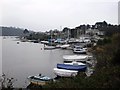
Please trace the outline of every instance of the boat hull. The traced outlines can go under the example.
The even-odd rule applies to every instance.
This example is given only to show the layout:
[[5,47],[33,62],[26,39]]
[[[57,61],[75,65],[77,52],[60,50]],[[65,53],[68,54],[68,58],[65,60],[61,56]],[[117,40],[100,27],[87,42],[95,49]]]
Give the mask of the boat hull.
[[77,75],[78,71],[70,70],[61,69],[57,68],[54,68],[54,72],[57,76],[64,77],[73,77]]
[[31,80],[30,83],[36,85],[45,85],[47,81],[43,81]]
[[81,71],[85,71],[87,67],[86,65],[75,65],[63,64],[57,64],[57,68],[61,69],[72,70]]
[[73,51],[74,53],[79,54],[86,54],[88,52],[84,51],[78,51],[77,50]]
[[89,56],[87,55],[82,55],[84,54],[80,55],[65,55],[63,56],[64,62],[70,62],[74,61],[78,62],[81,61],[82,62],[86,62],[87,61]]
[[28,79],[29,80],[31,84],[41,85],[45,85],[46,83],[47,82],[53,79],[49,78],[51,77],[43,76],[29,76]]
[[81,48],[83,49],[79,48],[74,48],[73,51],[75,53],[82,54],[86,54],[87,53],[87,49]]
[[43,48],[45,49],[43,50],[50,50],[57,49],[53,46],[48,46]]
[[66,49],[71,46],[68,44],[64,45],[59,46],[62,48],[60,49]]
[[87,65],[81,62],[77,62],[73,61],[74,62],[69,63],[71,62],[65,63],[63,64],[72,65]]

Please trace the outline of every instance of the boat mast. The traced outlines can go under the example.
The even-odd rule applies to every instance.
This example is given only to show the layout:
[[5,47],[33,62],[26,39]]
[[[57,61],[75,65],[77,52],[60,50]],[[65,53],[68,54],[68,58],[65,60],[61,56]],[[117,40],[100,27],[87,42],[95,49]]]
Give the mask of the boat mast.
[[51,41],[50,42],[52,47],[52,29],[51,31]]

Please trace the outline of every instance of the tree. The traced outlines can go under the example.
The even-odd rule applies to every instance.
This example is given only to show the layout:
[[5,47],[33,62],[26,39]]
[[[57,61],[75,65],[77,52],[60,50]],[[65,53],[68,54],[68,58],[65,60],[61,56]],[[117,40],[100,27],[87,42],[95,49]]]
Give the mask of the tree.
[[22,32],[25,34],[29,33],[30,32],[26,29]]
[[29,32],[26,28],[23,32],[24,34],[24,38],[26,39],[28,35]]

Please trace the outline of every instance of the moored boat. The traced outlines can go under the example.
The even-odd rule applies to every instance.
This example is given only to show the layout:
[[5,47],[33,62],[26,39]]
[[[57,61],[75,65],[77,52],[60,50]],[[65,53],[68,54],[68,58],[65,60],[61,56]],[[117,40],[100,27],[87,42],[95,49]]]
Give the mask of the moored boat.
[[72,65],[87,65],[81,62],[78,62],[74,61],[72,62],[65,63],[63,64]]
[[64,69],[54,68],[54,72],[57,76],[66,77],[73,77],[77,75],[78,71],[72,70],[68,70]]
[[86,54],[87,52],[87,48],[83,48],[82,46],[76,45],[75,45],[73,49],[74,54],[75,53],[82,54]]
[[45,85],[46,83],[47,82],[51,80],[52,80],[52,78],[45,76],[41,76],[41,74],[38,75],[30,76],[29,75],[28,80],[31,82],[29,83],[40,85]]
[[73,61],[80,62],[78,61],[82,62],[86,62],[89,58],[89,56],[87,55],[65,55],[63,56],[64,62],[71,62]]
[[69,44],[65,44],[60,46],[62,49],[66,49],[71,46]]
[[44,50],[51,50],[57,48],[54,46],[46,46],[45,45]]
[[57,64],[57,68],[61,69],[72,70],[81,71],[85,71],[87,67],[86,65],[76,65],[64,64]]
[[47,41],[41,41],[41,43],[45,44],[49,44],[49,42]]

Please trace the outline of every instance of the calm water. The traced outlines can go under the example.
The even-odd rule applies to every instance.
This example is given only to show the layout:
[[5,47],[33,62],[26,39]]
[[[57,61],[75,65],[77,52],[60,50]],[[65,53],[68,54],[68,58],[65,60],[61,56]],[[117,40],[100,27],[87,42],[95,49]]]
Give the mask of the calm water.
[[0,37],[0,77],[2,74],[2,37]]
[[73,54],[71,50],[62,50],[58,49],[52,50],[45,50],[43,49],[43,45],[38,43],[24,42],[20,42],[20,44],[17,44],[17,42],[15,38],[9,38],[11,37],[2,40],[2,70],[7,76],[8,77],[12,77],[18,80],[16,81],[15,82],[15,87],[26,87],[27,83],[28,85],[28,80],[26,78],[30,75],[35,75],[41,73],[44,75],[50,76],[51,77],[55,77],[54,73],[53,72],[53,68],[57,66],[55,65],[58,63],[63,63],[63,55],[72,54]]

